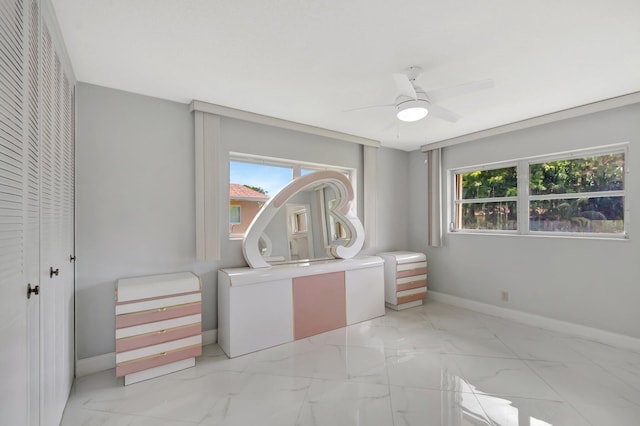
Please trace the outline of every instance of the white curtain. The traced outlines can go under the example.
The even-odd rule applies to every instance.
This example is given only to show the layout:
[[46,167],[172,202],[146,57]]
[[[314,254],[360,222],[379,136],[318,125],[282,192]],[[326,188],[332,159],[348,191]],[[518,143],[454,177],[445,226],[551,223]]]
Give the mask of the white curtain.
[[427,177],[428,199],[428,242],[429,246],[436,247],[442,246],[442,211],[441,156],[441,148],[427,151],[428,179]]
[[363,145],[363,149],[364,195],[364,210],[365,248],[371,248],[376,247],[377,243],[376,230],[377,226],[376,222],[377,210],[377,171],[378,151],[378,147]]

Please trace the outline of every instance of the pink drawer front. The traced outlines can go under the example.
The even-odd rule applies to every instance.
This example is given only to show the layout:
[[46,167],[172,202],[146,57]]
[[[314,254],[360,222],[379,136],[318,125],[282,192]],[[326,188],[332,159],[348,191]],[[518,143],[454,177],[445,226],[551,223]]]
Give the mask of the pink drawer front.
[[427,273],[427,269],[428,268],[425,267],[421,268],[417,268],[409,270],[407,270],[397,271],[396,276],[397,278],[401,278],[408,277],[416,275],[422,275]]
[[425,299],[427,295],[426,288],[425,291],[420,293],[412,294],[404,296],[397,297],[397,303],[398,305],[411,302],[414,301]]
[[407,283],[399,284],[397,286],[397,291],[401,291],[422,287],[426,287],[427,283],[427,279],[422,279],[420,280],[412,281]]
[[116,328],[120,328],[127,327],[174,318],[201,313],[201,303],[199,302],[161,308],[128,314],[116,315]]
[[116,353],[123,352],[144,347],[197,335],[201,333],[201,323],[196,323],[188,326],[178,327],[172,329],[162,330],[137,336],[129,337],[116,340]]
[[119,377],[156,367],[178,361],[194,357],[200,356],[202,352],[201,344],[169,352],[162,353],[157,355],[137,360],[126,362],[116,366],[116,377]]

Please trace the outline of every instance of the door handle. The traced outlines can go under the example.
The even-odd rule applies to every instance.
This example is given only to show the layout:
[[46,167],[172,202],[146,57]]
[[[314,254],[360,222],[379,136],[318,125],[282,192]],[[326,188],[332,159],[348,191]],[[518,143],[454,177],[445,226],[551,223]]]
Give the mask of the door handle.
[[32,288],[30,282],[28,285],[27,294],[27,298],[30,299],[32,293],[36,295],[39,295],[39,290],[40,292],[39,285],[36,285],[36,286]]
[[56,268],[54,271],[53,267],[50,267],[50,277],[51,279],[54,275],[58,276],[59,274],[59,268]]

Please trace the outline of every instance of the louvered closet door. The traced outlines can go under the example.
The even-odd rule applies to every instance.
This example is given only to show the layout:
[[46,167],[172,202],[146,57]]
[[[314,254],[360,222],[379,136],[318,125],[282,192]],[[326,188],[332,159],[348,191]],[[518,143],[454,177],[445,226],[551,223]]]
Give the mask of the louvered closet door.
[[[27,282],[38,286],[40,282],[39,276],[40,264],[39,260],[40,216],[39,194],[40,190],[39,153],[40,92],[39,88],[40,50],[40,18],[37,1],[30,1],[28,5],[27,20],[29,29],[28,34],[28,57],[26,75],[27,90],[26,107],[27,116],[25,149],[26,155],[26,227],[26,243],[25,270]],[[40,349],[40,304],[41,298],[33,296],[28,303],[28,321],[29,385],[29,406],[30,426],[40,425],[40,388],[41,384],[40,365],[41,354]]]
[[[39,5],[51,5],[35,0],[0,0],[0,425],[58,425],[72,384],[74,363],[74,268],[68,257],[74,252],[73,238],[74,176],[74,86],[65,73],[49,31],[44,24]],[[27,299],[27,282],[33,287],[39,286],[40,294]],[[59,271],[57,275],[49,276],[50,266]]]
[[26,177],[28,162],[25,146],[25,123],[27,118],[25,102],[26,41],[25,10],[22,0],[1,0],[0,5],[0,343],[0,425],[29,425],[29,384],[28,327],[28,303],[26,296],[25,258],[27,247],[25,239],[27,227],[25,216],[27,208]]
[[40,279],[42,284],[41,311],[42,338],[41,343],[43,384],[41,398],[42,424],[58,425],[73,381],[74,353],[73,307],[74,287],[74,266],[69,257],[73,251],[73,88],[65,74],[47,25],[42,24],[41,86],[42,98],[40,162]]

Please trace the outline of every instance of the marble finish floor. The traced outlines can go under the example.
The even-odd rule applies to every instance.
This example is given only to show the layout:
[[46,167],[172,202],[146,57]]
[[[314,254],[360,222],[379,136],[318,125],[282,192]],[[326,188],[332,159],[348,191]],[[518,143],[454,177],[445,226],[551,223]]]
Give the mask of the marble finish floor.
[[553,425],[640,425],[640,353],[613,347],[587,340],[519,324],[514,322],[427,300],[425,306],[398,312],[387,310],[387,316],[229,360],[217,345],[206,346],[195,367],[165,376],[125,387],[112,370],[76,379],[62,421],[62,426],[93,425],[193,426],[198,425],[250,426],[323,425],[403,426],[418,425],[507,425],[530,426]]

